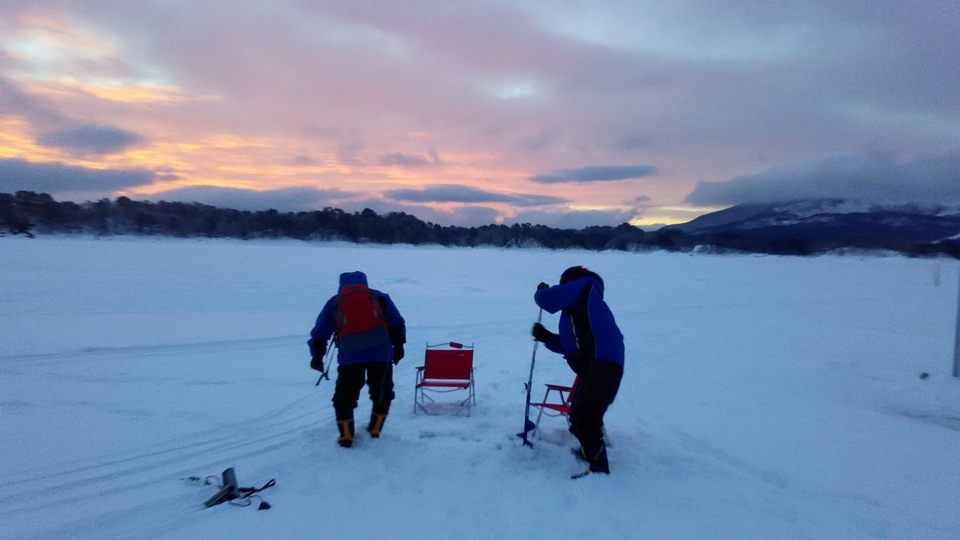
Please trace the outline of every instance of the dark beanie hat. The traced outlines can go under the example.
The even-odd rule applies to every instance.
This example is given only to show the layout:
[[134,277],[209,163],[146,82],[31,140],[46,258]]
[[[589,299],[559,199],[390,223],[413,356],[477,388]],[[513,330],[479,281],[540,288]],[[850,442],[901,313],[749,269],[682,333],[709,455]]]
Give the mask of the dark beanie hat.
[[576,266],[566,269],[561,275],[560,280],[560,284],[564,284],[571,281],[581,278],[587,275],[588,269],[584,266]]
[[589,270],[584,266],[575,266],[567,269],[561,274],[560,281],[561,285],[574,280],[589,276],[595,278],[603,287],[603,280],[595,273]]

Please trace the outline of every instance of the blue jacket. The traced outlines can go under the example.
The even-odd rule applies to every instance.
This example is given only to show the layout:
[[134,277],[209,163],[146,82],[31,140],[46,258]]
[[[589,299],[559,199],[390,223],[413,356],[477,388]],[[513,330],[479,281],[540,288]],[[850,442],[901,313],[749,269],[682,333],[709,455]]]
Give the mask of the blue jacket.
[[[371,288],[370,291],[383,307],[391,337],[385,344],[367,350],[350,352],[338,349],[338,364],[347,365],[365,362],[387,362],[393,360],[393,342],[405,343],[405,321],[388,295],[377,290]],[[311,332],[311,339],[307,342],[312,356],[316,355],[315,343],[328,341],[336,329],[336,304],[337,296],[333,295],[326,303],[321,311]],[[340,274],[340,286],[362,284],[367,285],[367,279],[364,273],[359,271]]]
[[562,310],[559,325],[559,335],[554,334],[545,344],[549,350],[563,355],[578,354],[583,357],[612,362],[623,366],[625,353],[623,336],[615,321],[613,314],[603,299],[604,288],[602,283],[589,275],[563,284],[539,290],[535,294],[534,298],[537,305],[552,314]]

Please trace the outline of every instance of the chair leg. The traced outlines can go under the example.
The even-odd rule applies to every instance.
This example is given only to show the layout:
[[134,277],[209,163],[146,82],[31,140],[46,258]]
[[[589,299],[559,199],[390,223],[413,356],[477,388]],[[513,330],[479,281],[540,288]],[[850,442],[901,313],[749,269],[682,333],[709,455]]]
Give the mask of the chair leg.
[[426,412],[422,404],[423,403],[424,393],[423,395],[424,389],[420,385],[423,380],[422,373],[419,369],[415,379],[414,406],[414,414],[417,414],[417,410],[418,406]]
[[[456,387],[458,391],[467,390],[467,395],[459,402],[455,401],[451,402],[444,402],[445,405],[459,405],[459,408],[455,414],[459,416],[466,408],[467,416],[471,416],[472,411],[472,407],[476,405],[475,383],[471,373],[470,383],[468,385]],[[430,400],[431,404],[437,403],[427,392],[426,388],[419,386],[422,379],[418,377],[414,395],[414,413],[422,412],[427,415],[434,414],[425,408],[426,400]],[[436,390],[436,392],[446,392],[443,390]],[[455,391],[451,389],[445,391]]]
[[415,394],[414,413],[417,414],[418,413],[418,409],[424,413],[429,415],[429,413],[424,407],[426,396],[422,388],[415,389]]
[[467,403],[468,403],[467,407],[468,417],[471,416],[472,408],[476,403],[475,392],[475,386],[474,371],[471,367],[470,374],[470,378],[468,392]]
[[415,391],[415,396],[414,411],[415,415],[418,411],[418,410],[429,416],[430,412],[425,408],[426,400],[429,399],[433,400],[426,394],[426,390],[423,388],[417,388]]
[[[539,424],[543,414],[543,407],[538,407],[539,411],[536,422],[535,422],[537,434],[542,438],[542,435],[540,431]],[[548,387],[541,403],[547,403],[547,399],[551,390]]]

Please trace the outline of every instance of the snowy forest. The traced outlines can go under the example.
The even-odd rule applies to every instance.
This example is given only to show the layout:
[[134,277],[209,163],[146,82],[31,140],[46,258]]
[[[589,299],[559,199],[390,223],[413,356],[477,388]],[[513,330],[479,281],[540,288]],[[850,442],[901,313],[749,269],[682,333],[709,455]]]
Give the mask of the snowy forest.
[[789,229],[778,235],[731,232],[692,234],[668,227],[648,232],[626,223],[615,226],[592,226],[581,229],[561,229],[529,224],[494,224],[477,227],[446,226],[424,221],[404,212],[392,212],[382,216],[370,209],[352,213],[336,208],[305,212],[247,211],[220,208],[199,203],[136,201],[124,196],[81,203],[54,200],[49,194],[18,190],[15,194],[0,193],[0,233],[32,235],[36,234],[145,235],[244,239],[281,238],[308,240],[340,240],[358,243],[434,245],[465,247],[541,247],[551,249],[581,248],[591,250],[643,251],[648,250],[684,251],[743,252],[783,255],[810,255],[847,248],[894,251],[911,256],[943,254],[960,259],[960,239],[950,239],[928,242],[890,236],[847,234],[842,237],[791,236]]

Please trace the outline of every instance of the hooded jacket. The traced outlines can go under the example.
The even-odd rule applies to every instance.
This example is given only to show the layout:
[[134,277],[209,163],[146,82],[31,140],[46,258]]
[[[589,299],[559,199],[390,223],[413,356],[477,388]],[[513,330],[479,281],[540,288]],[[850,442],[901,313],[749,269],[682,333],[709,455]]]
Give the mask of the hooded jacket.
[[[380,303],[386,318],[391,339],[382,345],[370,349],[359,351],[345,351],[338,348],[338,364],[343,365],[349,365],[364,362],[388,362],[393,360],[393,353],[394,343],[405,343],[405,321],[388,295],[375,289],[370,289],[371,293]],[[326,303],[321,311],[311,332],[311,339],[307,342],[312,356],[316,356],[315,342],[327,342],[336,330],[336,311],[337,295],[333,295]],[[340,287],[359,284],[368,285],[366,275],[361,271],[340,274]]]
[[536,304],[551,314],[562,312],[559,323],[559,335],[554,334],[544,345],[550,350],[563,355],[579,355],[584,358],[590,358],[615,363],[622,367],[624,363],[624,345],[623,336],[616,323],[613,315],[603,298],[604,288],[602,281],[595,274],[591,273],[577,279],[536,291],[534,298]]

